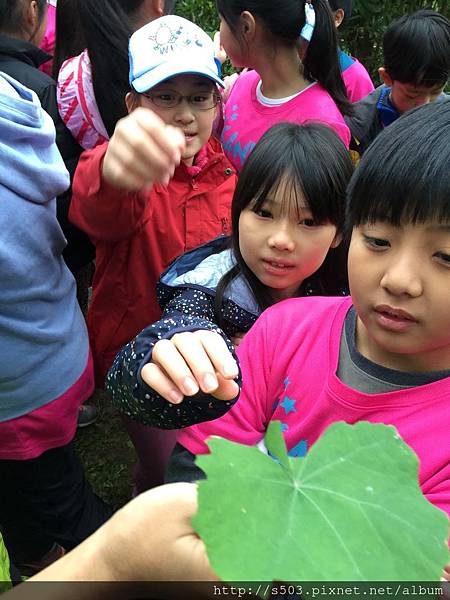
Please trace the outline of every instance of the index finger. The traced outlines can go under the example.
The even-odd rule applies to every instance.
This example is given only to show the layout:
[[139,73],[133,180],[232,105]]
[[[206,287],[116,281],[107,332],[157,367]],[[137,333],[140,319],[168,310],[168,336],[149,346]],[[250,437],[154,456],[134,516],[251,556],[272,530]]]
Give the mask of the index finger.
[[219,373],[226,379],[235,379],[239,374],[239,368],[233,356],[221,335],[213,331],[203,330],[199,330],[193,333],[201,342],[203,347],[215,369]]

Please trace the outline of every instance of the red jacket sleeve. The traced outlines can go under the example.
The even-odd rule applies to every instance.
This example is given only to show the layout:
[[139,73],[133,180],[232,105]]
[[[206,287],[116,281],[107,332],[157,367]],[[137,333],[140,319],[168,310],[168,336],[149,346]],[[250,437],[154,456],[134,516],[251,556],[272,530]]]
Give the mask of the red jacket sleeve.
[[107,149],[107,142],[91,150],[86,151],[81,156],[75,174],[73,182],[73,193],[69,215],[69,220],[86,233],[94,241],[115,242],[129,238],[140,225],[144,215],[144,211],[149,198],[149,194],[140,192],[127,192],[114,188],[102,180],[101,172],[103,159]]

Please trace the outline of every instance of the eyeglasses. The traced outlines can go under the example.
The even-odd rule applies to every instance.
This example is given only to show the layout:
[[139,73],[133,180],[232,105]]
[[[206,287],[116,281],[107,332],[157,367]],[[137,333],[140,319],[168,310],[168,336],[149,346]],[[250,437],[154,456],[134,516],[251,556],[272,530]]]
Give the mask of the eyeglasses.
[[140,94],[148,99],[157,106],[163,108],[176,108],[185,99],[194,110],[211,110],[220,102],[220,98],[218,94],[214,92],[200,92],[186,96],[184,96],[175,91],[159,92],[145,92]]

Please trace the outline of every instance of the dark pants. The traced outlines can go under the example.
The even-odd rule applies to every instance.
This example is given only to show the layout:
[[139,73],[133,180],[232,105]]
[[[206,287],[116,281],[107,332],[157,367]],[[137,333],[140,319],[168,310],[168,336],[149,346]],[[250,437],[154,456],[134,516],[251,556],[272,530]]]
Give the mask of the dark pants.
[[147,426],[135,421],[129,417],[123,416],[122,418],[126,430],[135,448],[138,457],[138,461],[134,469],[134,495],[141,493],[149,489],[163,484],[167,465],[176,441],[177,430],[163,430]]
[[38,560],[50,550],[55,541],[67,549],[71,549],[91,534],[111,516],[112,511],[92,490],[84,475],[84,470],[71,442],[65,446],[49,450],[37,458],[28,460],[0,460],[0,521],[3,531],[5,544],[13,561],[18,565]]

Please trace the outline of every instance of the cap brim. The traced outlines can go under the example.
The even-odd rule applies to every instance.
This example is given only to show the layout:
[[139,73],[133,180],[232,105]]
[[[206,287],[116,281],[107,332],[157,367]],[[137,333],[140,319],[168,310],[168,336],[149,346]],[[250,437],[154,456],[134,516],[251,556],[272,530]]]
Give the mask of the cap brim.
[[210,79],[223,88],[225,88],[225,84],[220,77],[210,69],[194,68],[191,63],[190,65],[184,65],[177,68],[168,70],[166,65],[162,65],[151,70],[145,73],[131,82],[132,87],[139,93],[144,92],[164,81],[178,75],[190,74],[204,76]]

